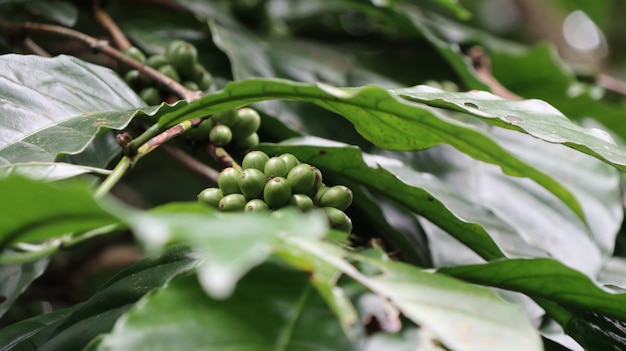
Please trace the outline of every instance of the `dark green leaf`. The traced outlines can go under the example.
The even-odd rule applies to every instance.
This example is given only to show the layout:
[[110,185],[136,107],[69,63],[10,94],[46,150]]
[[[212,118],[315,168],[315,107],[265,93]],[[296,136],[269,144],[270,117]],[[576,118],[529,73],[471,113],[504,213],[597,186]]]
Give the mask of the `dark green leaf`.
[[291,350],[295,351],[348,350],[352,348],[331,312],[310,285],[306,274],[286,269],[280,266],[265,264],[253,270],[241,280],[232,296],[225,300],[217,300],[208,298],[198,283],[196,275],[188,275],[175,279],[167,286],[146,297],[119,320],[112,332],[104,337],[97,345],[93,345],[89,350],[134,350],[215,350],[219,349],[248,350]]
[[0,317],[6,313],[18,297],[31,283],[34,280],[44,272],[48,265],[49,259],[45,258],[34,262],[17,265],[0,265],[0,289]]
[[0,351],[37,351],[39,346],[45,341],[54,330],[59,325],[80,305],[76,305],[69,308],[56,310],[56,311],[39,315],[13,324],[7,327],[0,329]]
[[485,264],[443,268],[439,272],[475,283],[521,292],[533,298],[539,298],[557,303],[562,306],[569,308],[589,309],[602,314],[626,321],[626,311],[623,307],[626,303],[626,294],[615,294],[600,288],[587,276],[553,259],[541,258],[537,259],[512,259],[489,262]]
[[584,347],[586,351],[620,351],[626,349],[626,323],[623,319],[618,320],[587,310],[576,310],[572,318],[564,328],[568,334],[572,334],[579,343]]
[[66,1],[52,0],[43,0],[39,1],[28,1],[22,5],[25,9],[34,14],[57,22],[65,26],[71,27],[76,23],[78,15],[78,9],[73,5]]

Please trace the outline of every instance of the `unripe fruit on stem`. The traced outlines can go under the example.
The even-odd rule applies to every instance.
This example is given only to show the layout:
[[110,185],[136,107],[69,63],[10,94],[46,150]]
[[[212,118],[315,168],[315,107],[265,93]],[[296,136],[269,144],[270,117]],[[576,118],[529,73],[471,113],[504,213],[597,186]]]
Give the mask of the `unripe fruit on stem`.
[[341,210],[337,209],[333,207],[324,207],[323,209],[325,212],[329,221],[329,224],[331,228],[343,231],[347,233],[351,233],[352,229],[352,222],[350,218]]
[[158,69],[159,72],[173,80],[177,82],[180,82],[180,77],[177,72],[173,66],[168,64],[163,66]]
[[193,44],[183,41],[179,43],[175,43],[171,48],[169,46],[166,52],[166,56],[172,65],[181,75],[185,76],[189,76],[193,75],[198,56],[197,50]]
[[237,139],[241,139],[245,138],[254,133],[259,129],[261,123],[261,119],[258,113],[254,110],[250,108],[243,108],[237,111],[236,116],[232,124],[231,129],[233,133],[233,137]]
[[184,83],[183,81],[183,86],[189,90],[194,91],[198,91],[199,89],[198,85],[195,82],[191,81],[185,81]]
[[209,139],[210,132],[213,127],[213,122],[210,118],[208,119],[204,119],[199,125],[194,128],[190,129],[184,134],[193,140],[200,141],[205,141]]
[[351,204],[353,199],[353,195],[351,190],[345,186],[341,185],[337,185],[330,188],[319,197],[318,204],[321,207],[333,207],[343,211],[347,209]]
[[321,184],[316,192],[312,198],[314,202],[314,204],[320,207],[319,205],[319,201],[322,195],[330,188],[326,186],[323,184]]
[[198,201],[216,208],[219,206],[219,202],[224,196],[222,192],[219,188],[207,188],[200,192],[198,196]]
[[147,59],[145,63],[152,68],[157,70],[161,67],[170,64],[170,63],[167,58],[163,55],[157,54],[158,55],[153,55],[148,58]]
[[314,208],[314,204],[312,199],[308,196],[303,194],[293,194],[290,198],[288,202],[288,204],[296,207],[302,211],[305,212],[310,210]]
[[204,72],[201,77],[197,82],[200,89],[200,90],[205,91],[210,88],[213,80],[213,76],[208,72]]
[[284,160],[278,157],[271,157],[266,163],[264,168],[264,172],[267,177],[284,177],[288,174],[287,166]]
[[299,162],[297,158],[292,154],[288,153],[285,153],[278,156],[280,158],[284,161],[287,167],[287,173],[292,169],[299,164]]
[[310,191],[314,184],[316,175],[315,170],[317,168],[305,163],[303,163],[296,166],[290,171],[286,177],[292,189],[293,193],[305,194]]
[[259,170],[263,172],[266,164],[270,157],[265,153],[261,151],[251,151],[244,156],[242,163],[242,169],[248,169],[253,168]]
[[232,133],[229,127],[225,125],[215,125],[211,130],[209,134],[209,139],[211,143],[217,146],[223,146],[229,144],[232,139]]
[[207,72],[205,68],[202,64],[198,63],[196,63],[193,68],[193,72],[191,75],[187,77],[188,79],[198,83],[202,80],[203,76]]
[[218,124],[223,124],[228,126],[232,125],[232,124],[236,117],[236,111],[234,110],[227,110],[229,111],[225,111],[212,115],[211,117],[217,125]]
[[249,199],[259,198],[262,196],[266,181],[266,177],[264,173],[254,168],[246,169],[241,172],[240,177],[239,185],[241,193]]
[[[141,63],[144,63],[146,60],[144,53],[139,49],[137,47],[131,46],[123,51],[124,55],[132,59]],[[119,67],[121,72],[125,72],[133,68],[125,63],[121,63]]]
[[231,167],[229,167],[221,171],[218,177],[218,185],[224,195],[227,195],[235,193],[239,193],[240,189],[239,188],[240,171]]
[[219,202],[218,208],[222,211],[227,212],[232,212],[243,211],[247,201],[246,201],[245,197],[241,194],[230,194],[223,197]]
[[174,56],[175,52],[177,52],[180,47],[187,43],[188,42],[186,42],[182,40],[172,40],[174,41],[170,42],[166,49],[165,54],[165,55],[170,61],[170,57]]
[[269,211],[269,206],[263,200],[259,199],[255,199],[248,201],[245,206],[244,209],[245,212],[258,212]]
[[285,205],[289,200],[292,194],[291,189],[286,179],[282,177],[276,177],[269,180],[265,185],[263,192],[263,196],[266,203],[272,208],[277,208]]
[[259,145],[259,137],[257,133],[254,133],[244,139],[238,139],[234,140],[233,145],[234,148],[241,150],[245,150],[254,148]]
[[161,102],[160,92],[154,87],[149,87],[141,90],[138,95],[139,95],[141,99],[145,101],[147,105],[151,106],[160,104]]

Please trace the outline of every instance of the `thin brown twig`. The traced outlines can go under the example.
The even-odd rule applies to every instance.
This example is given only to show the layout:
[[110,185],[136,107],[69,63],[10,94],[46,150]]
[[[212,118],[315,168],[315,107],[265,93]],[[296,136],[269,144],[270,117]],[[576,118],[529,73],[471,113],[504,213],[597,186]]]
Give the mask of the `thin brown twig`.
[[203,118],[199,117],[193,119],[182,122],[172,127],[153,137],[143,144],[136,150],[136,154],[133,159],[134,164],[137,160],[173,138],[196,126],[202,122]]
[[605,89],[621,95],[626,96],[626,82],[620,80],[616,78],[603,73],[598,75],[596,83],[600,86]]
[[121,30],[114,21],[103,8],[96,4],[93,4],[93,10],[94,16],[100,23],[110,34],[115,45],[119,50],[123,51],[132,46],[130,42]]
[[148,77],[158,82],[171,91],[189,102],[196,100],[203,94],[198,91],[191,91],[179,83],[164,75],[158,71],[135,60],[125,55],[120,51],[109,45],[107,41],[98,39],[72,29],[59,26],[39,23],[27,22],[16,24],[0,23],[0,33],[7,35],[24,35],[29,32],[38,32],[58,34],[76,39],[84,43],[96,52],[100,52],[129,66],[137,70]]
[[220,162],[228,167],[232,167],[241,171],[241,167],[230,155],[224,148],[216,146],[210,143],[208,143],[206,149],[207,151],[212,158],[216,161]]
[[481,47],[476,46],[469,49],[467,56],[472,60],[472,64],[477,75],[480,80],[491,89],[492,93],[509,100],[521,100],[522,98],[509,90],[505,87],[493,77],[491,67],[491,62],[489,57]]
[[172,159],[184,167],[192,172],[201,176],[211,181],[216,185],[220,173],[212,168],[196,159],[182,150],[167,144],[161,145],[161,150],[165,153]]
[[29,37],[25,37],[21,43],[21,46],[24,51],[30,53],[40,56],[45,57],[49,57],[53,56],[49,53],[30,38]]

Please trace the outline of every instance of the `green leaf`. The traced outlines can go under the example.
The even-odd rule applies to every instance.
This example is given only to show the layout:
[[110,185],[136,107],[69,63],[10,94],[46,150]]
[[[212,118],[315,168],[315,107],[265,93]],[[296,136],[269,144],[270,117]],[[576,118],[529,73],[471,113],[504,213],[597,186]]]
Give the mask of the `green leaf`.
[[608,318],[604,315],[587,310],[578,310],[573,313],[571,320],[566,324],[564,328],[566,332],[574,337],[578,343],[588,351],[623,350],[626,346],[626,322],[623,320],[616,320],[612,318]]
[[6,313],[17,299],[20,294],[24,292],[29,285],[44,272],[48,265],[49,259],[45,258],[34,262],[17,265],[0,265],[0,289],[0,317]]
[[83,184],[65,184],[61,185],[49,184],[17,177],[11,177],[4,179],[0,179],[0,193],[4,195],[0,201],[0,213],[10,213],[10,216],[0,216],[0,247],[19,242],[38,242],[59,237],[66,234],[79,233],[119,222],[94,199],[88,187]]
[[45,351],[80,350],[99,334],[109,332],[120,316],[129,309],[144,295],[154,289],[163,286],[173,277],[189,270],[197,263],[189,249],[181,246],[176,246],[166,251],[162,255],[145,259],[123,270],[106,283],[101,289],[88,300],[80,305],[58,325],[48,338],[38,345],[37,350]]
[[57,310],[53,312],[42,314],[10,325],[4,328],[0,329],[0,351],[37,351],[39,346],[45,341],[58,325],[62,323],[80,304],[71,307]]
[[275,99],[291,100],[309,102],[341,115],[353,123],[359,133],[376,145],[385,148],[399,150],[422,150],[442,143],[446,143],[479,160],[499,165],[506,174],[530,178],[551,192],[565,203],[584,221],[584,216],[579,203],[567,189],[550,177],[516,158],[501,147],[487,135],[473,126],[448,118],[428,107],[398,98],[394,93],[378,87],[370,86],[355,88],[337,88],[321,84],[306,84],[274,79],[256,79],[231,83],[223,90],[205,96],[190,104],[185,105],[159,118],[159,124],[165,127],[196,117],[239,107],[254,102]]
[[97,111],[106,111],[127,110],[145,105],[130,88],[113,72],[108,69],[81,61],[68,56],[58,56],[53,58],[9,54],[0,57],[0,90],[4,92],[0,106],[0,165],[35,161],[40,162],[53,162],[59,154],[80,152],[91,142],[96,135],[108,129],[121,129],[126,127],[135,113],[93,113]]
[[76,23],[78,16],[78,10],[74,5],[65,1],[51,0],[43,0],[39,1],[29,1],[22,4],[24,8],[33,14],[55,21],[67,27],[71,27]]
[[173,243],[184,242],[197,249],[204,259],[198,269],[198,274],[201,284],[213,298],[225,298],[229,296],[240,278],[251,269],[266,260],[271,253],[273,247],[281,237],[294,234],[315,237],[323,237],[328,228],[327,220],[320,212],[306,215],[295,212],[284,213],[283,217],[277,218],[266,213],[240,213],[236,214],[222,213],[215,213],[208,207],[198,203],[179,203],[166,205],[149,212],[127,211],[117,214],[129,224],[135,235],[146,247],[149,252],[156,252]]
[[626,321],[626,311],[623,307],[626,302],[626,294],[615,294],[600,288],[588,277],[556,260],[544,258],[536,259],[512,259],[495,261],[484,264],[444,268],[440,269],[439,272],[471,282],[524,293],[529,296],[555,302],[564,307],[569,308],[589,309],[602,314]]
[[27,163],[16,163],[0,166],[0,178],[5,178],[13,175],[17,175],[37,180],[53,181],[77,176],[83,174],[94,174],[102,176],[106,176],[112,171],[104,169],[59,162],[29,162]]
[[[461,351],[468,350],[541,350],[541,342],[536,330],[530,323],[521,307],[504,301],[489,290],[468,284],[434,273],[428,273],[408,264],[346,252],[335,246],[298,235],[284,238],[282,247],[276,253],[293,265],[311,271],[335,269],[355,280],[381,297],[387,299],[408,318],[430,332],[442,344],[448,349]],[[364,273],[349,262],[354,262],[367,268],[368,273]]]
[[182,276],[174,280],[167,286],[147,296],[120,319],[111,333],[106,335],[97,343],[92,344],[88,350],[181,350],[216,350],[220,349],[253,350],[311,351],[326,350],[348,350],[352,348],[332,314],[307,281],[307,275],[275,265],[265,264],[253,270],[243,278],[232,296],[225,300],[217,300],[206,296],[195,275]]

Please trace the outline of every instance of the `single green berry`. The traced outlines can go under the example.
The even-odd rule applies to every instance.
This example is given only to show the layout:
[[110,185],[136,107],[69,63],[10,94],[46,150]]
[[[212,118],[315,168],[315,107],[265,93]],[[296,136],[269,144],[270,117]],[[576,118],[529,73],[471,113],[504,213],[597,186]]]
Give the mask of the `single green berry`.
[[164,75],[177,82],[180,82],[180,77],[176,70],[172,65],[168,64],[159,68],[158,71]]
[[247,201],[242,194],[230,194],[223,197],[219,202],[218,207],[220,211],[228,212],[232,212],[243,211]]
[[263,197],[266,203],[272,208],[278,208],[283,206],[287,204],[292,194],[291,189],[286,179],[282,177],[276,177],[269,180],[265,185],[263,192]]
[[236,117],[236,110],[230,110],[226,111],[214,114],[211,118],[213,119],[216,124],[223,124],[228,126],[232,125],[232,124]]
[[321,207],[333,207],[338,209],[344,211],[349,207],[353,200],[353,194],[351,190],[347,187],[342,185],[337,185],[332,187],[331,187],[323,194],[319,197],[318,204]]
[[182,41],[182,43],[176,43],[172,49],[166,51],[166,56],[174,68],[184,77],[188,77],[193,75],[198,58],[197,50],[193,44],[186,42]]
[[235,193],[239,193],[240,191],[239,187],[240,171],[232,167],[228,167],[220,172],[218,179],[218,185],[224,195],[234,194]]
[[352,228],[352,222],[350,218],[343,211],[333,207],[324,207],[323,209],[325,212],[329,221],[329,224],[331,228],[346,232],[351,234]]
[[247,150],[252,149],[259,145],[259,135],[256,133],[254,133],[243,139],[236,139],[233,144],[234,148],[240,150]]
[[303,163],[296,166],[290,171],[286,177],[292,189],[293,193],[304,194],[308,193],[313,187],[315,182],[316,172],[315,174],[316,167],[310,165],[305,163]]
[[208,72],[204,72],[201,77],[197,82],[200,89],[200,90],[205,91],[209,89],[210,88],[213,81],[213,76]]
[[[141,63],[143,63],[147,60],[144,54],[139,48],[132,46],[123,51],[124,55],[132,59]],[[130,66],[124,63],[120,63],[120,70],[121,72],[125,72],[132,69]]]
[[191,81],[185,81],[184,83],[183,81],[183,86],[189,90],[194,91],[198,91],[199,89],[198,85],[195,82]]
[[253,168],[259,170],[263,172],[266,164],[270,157],[265,153],[261,151],[251,151],[246,154],[243,159],[242,164],[242,169],[249,169]]
[[233,132],[233,137],[237,139],[242,139],[254,133],[259,129],[261,122],[261,118],[257,111],[250,108],[242,108],[237,111],[235,120],[233,122],[231,128]]
[[150,67],[157,70],[163,66],[170,64],[169,60],[163,55],[157,54],[149,57],[147,59],[145,63]]
[[312,199],[308,196],[303,194],[292,194],[288,202],[288,204],[296,207],[302,211],[304,211],[302,212],[308,211],[314,208],[314,204]]
[[210,132],[214,125],[212,120],[209,118],[203,120],[200,124],[195,127],[190,129],[185,133],[190,139],[198,141],[205,141],[209,139]]
[[141,73],[137,70],[129,70],[124,76],[124,80],[129,86],[135,90],[140,89],[141,87]]
[[269,207],[266,202],[260,199],[252,199],[245,204],[244,211],[247,212],[258,212],[269,211]]
[[141,90],[138,95],[139,95],[142,100],[146,102],[146,104],[150,106],[157,105],[161,103],[161,100],[160,93],[157,88],[153,87],[149,87]]
[[224,196],[222,192],[219,188],[207,188],[200,192],[198,196],[198,201],[204,203],[213,207],[218,208],[219,202]]
[[297,158],[293,154],[287,153],[285,153],[278,156],[279,157],[284,161],[287,167],[287,173],[292,169],[299,164],[299,162]]
[[278,157],[271,157],[266,163],[264,168],[264,172],[267,177],[285,177],[288,173],[287,166],[284,160]]
[[192,75],[188,77],[188,79],[195,82],[199,84],[201,82],[203,75],[207,72],[205,68],[202,64],[198,63],[197,62],[194,66]]
[[319,205],[319,201],[321,197],[330,187],[325,186],[323,183],[318,187],[318,188],[312,198],[314,202],[314,204],[320,207]]
[[176,53],[179,49],[181,47],[184,45],[188,44],[186,41],[182,40],[172,40],[174,41],[170,42],[166,49],[165,53],[165,57],[167,57],[171,62],[171,57],[175,56]]
[[229,144],[232,139],[232,133],[229,127],[225,125],[215,125],[211,130],[209,134],[209,139],[213,145],[222,146]]
[[259,198],[262,196],[266,181],[266,177],[264,173],[259,170],[254,168],[245,169],[241,172],[240,177],[239,185],[241,193],[247,197],[245,198],[252,199]]

